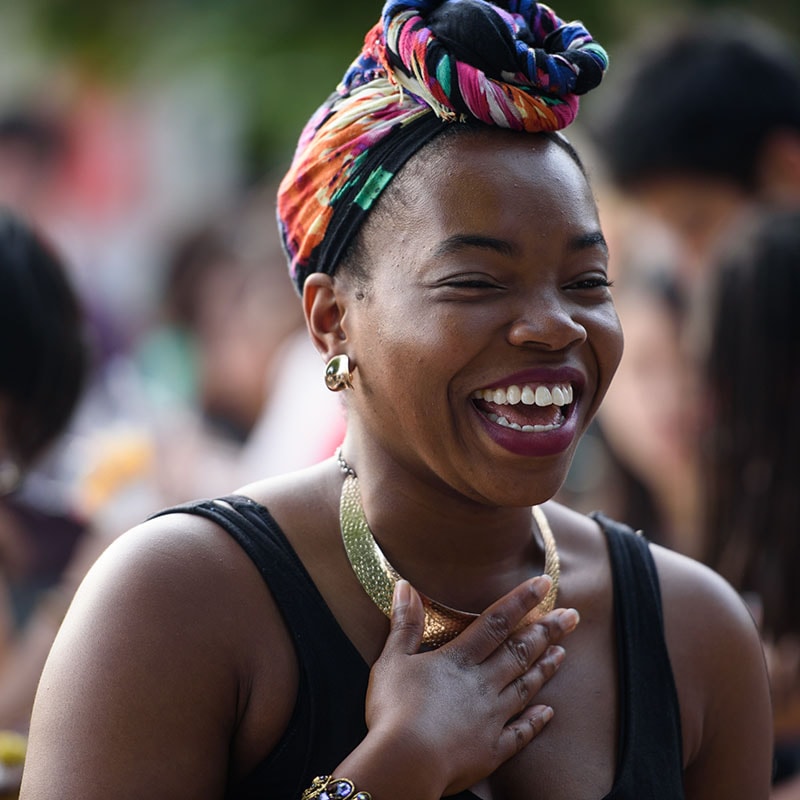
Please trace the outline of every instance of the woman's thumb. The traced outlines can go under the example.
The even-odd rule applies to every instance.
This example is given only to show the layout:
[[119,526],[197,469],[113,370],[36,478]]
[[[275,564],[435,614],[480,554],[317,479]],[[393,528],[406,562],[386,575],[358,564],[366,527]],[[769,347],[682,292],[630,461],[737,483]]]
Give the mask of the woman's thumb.
[[424,626],[424,611],[421,600],[418,594],[405,579],[399,579],[394,588],[391,619],[391,628],[387,645],[410,655],[418,652],[421,644]]

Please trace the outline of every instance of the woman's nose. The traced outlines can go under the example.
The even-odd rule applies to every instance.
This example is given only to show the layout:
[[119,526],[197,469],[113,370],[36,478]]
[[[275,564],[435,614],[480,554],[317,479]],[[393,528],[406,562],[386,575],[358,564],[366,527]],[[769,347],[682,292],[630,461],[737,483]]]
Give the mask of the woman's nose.
[[508,341],[515,346],[534,346],[549,350],[562,350],[583,342],[587,336],[586,329],[565,304],[557,299],[552,298],[545,301],[540,300],[529,304],[516,315],[508,330]]

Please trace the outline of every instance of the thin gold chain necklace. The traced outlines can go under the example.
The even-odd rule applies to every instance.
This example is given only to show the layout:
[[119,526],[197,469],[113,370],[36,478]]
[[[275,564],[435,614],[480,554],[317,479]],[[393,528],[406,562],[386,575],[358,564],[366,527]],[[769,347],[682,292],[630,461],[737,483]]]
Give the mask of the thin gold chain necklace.
[[[340,499],[340,522],[343,544],[349,560],[360,583],[371,599],[388,617],[391,613],[392,598],[395,585],[401,577],[382,552],[367,522],[362,503],[357,475],[338,450],[337,460],[345,476]],[[423,644],[435,648],[451,640],[480,615],[455,609],[437,602],[420,593],[425,613]],[[557,594],[560,571],[560,562],[556,544],[546,516],[539,506],[533,506],[532,511],[533,517],[541,533],[545,551],[545,573],[552,578],[552,586],[542,602],[527,615],[522,625],[554,609]]]

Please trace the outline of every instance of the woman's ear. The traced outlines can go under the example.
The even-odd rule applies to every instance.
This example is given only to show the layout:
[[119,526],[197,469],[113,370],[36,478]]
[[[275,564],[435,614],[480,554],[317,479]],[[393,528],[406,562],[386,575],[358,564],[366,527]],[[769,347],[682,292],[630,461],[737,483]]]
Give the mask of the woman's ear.
[[313,344],[327,362],[334,355],[342,353],[342,343],[347,337],[343,326],[346,304],[346,298],[332,277],[323,273],[312,273],[305,281],[303,291],[303,308],[308,328]]

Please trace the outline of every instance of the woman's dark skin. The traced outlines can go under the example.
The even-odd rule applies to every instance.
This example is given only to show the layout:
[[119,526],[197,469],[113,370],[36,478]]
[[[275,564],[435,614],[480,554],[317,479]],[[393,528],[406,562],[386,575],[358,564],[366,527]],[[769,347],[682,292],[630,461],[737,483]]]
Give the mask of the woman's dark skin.
[[[433,652],[418,653],[422,611],[415,591],[400,583],[392,626],[359,586],[342,548],[338,517],[342,473],[333,459],[308,470],[246,487],[241,491],[270,508],[347,635],[373,668],[367,703],[368,737],[335,769],[380,800],[409,797],[431,800],[471,785],[482,798],[599,800],[612,788],[617,760],[618,697],[610,567],[604,536],[593,521],[549,501],[564,479],[576,444],[597,409],[621,356],[622,338],[606,279],[607,254],[590,188],[572,156],[550,139],[495,130],[458,136],[412,160],[384,199],[393,213],[371,217],[362,233],[368,277],[311,275],[303,299],[309,331],[323,359],[346,352],[354,368],[354,388],[345,393],[349,427],[342,451],[359,476],[366,516],[387,557],[417,589],[449,605],[476,612],[493,607],[453,642]],[[45,669],[33,719],[22,800],[105,798],[222,798],[229,775],[245,775],[275,747],[292,714],[298,677],[291,641],[268,590],[244,552],[210,521],[172,516],[152,520],[120,538],[96,564],[77,596]],[[771,754],[769,697],[757,631],[742,604],[728,585],[695,563],[654,546],[664,602],[666,636],[680,701],[687,799],[757,800],[768,797]],[[569,375],[576,392],[568,443],[524,455],[513,452],[474,402],[474,393],[531,369]],[[509,633],[543,594],[543,555],[532,536],[531,504],[543,504],[558,544],[562,568],[557,610],[535,625]]]

